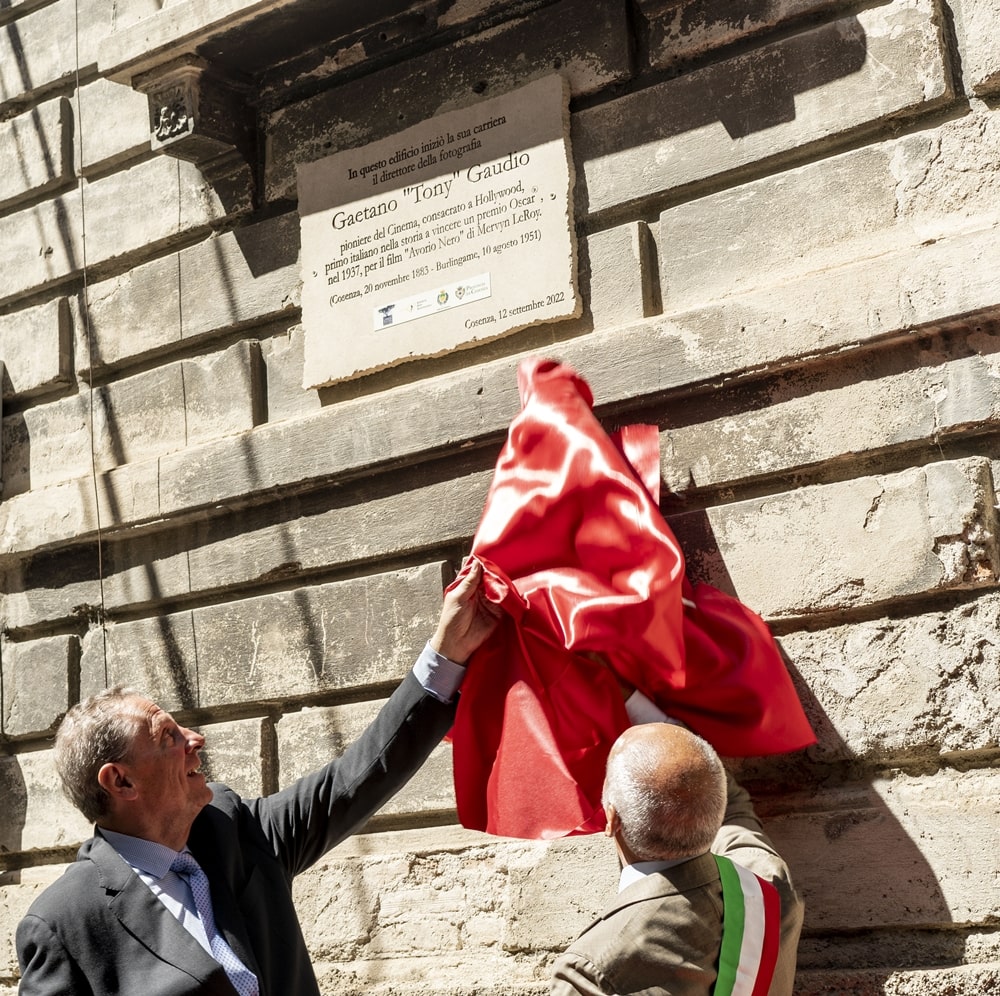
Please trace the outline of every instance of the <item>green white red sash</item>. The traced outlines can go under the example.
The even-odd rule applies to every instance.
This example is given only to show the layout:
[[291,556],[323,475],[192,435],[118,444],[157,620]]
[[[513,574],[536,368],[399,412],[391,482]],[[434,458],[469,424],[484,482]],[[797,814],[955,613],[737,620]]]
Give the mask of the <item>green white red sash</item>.
[[719,870],[723,892],[723,928],[718,973],[712,996],[766,996],[775,969],[780,933],[780,900],[775,887],[726,857],[713,854]]

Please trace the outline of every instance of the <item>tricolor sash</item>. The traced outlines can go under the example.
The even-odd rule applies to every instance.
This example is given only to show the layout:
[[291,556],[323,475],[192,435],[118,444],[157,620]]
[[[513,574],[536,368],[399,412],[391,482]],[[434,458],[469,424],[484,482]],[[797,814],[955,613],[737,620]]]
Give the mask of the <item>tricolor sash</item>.
[[778,954],[780,931],[780,899],[775,887],[740,865],[723,856],[713,854],[719,870],[723,893],[723,927],[718,970],[713,996],[766,996],[774,971]]

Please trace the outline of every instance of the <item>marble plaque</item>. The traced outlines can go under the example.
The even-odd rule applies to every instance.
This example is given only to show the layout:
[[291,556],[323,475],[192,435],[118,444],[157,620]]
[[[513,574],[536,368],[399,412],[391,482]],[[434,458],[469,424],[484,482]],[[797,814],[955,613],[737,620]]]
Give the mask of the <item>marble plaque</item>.
[[298,167],[298,190],[301,225],[305,348],[304,387],[318,387],[419,357],[434,356],[540,323],[578,316],[581,310],[576,283],[576,251],[572,209],[572,168],[568,140],[568,91],[561,76],[551,76],[499,97],[431,118],[391,137]]

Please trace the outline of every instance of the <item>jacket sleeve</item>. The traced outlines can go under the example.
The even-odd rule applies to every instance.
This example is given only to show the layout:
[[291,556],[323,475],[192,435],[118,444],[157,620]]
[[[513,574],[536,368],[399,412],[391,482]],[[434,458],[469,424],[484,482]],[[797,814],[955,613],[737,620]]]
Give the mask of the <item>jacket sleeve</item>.
[[407,675],[362,735],[339,757],[280,792],[249,804],[287,872],[294,876],[309,867],[325,853],[360,827],[413,776],[451,727],[456,706],[440,702],[424,690],[412,672]]
[[551,971],[551,996],[607,996],[614,993],[614,989],[608,986],[602,972],[589,960],[571,951],[566,951],[553,963]]
[[58,937],[46,921],[29,913],[19,924],[16,933],[16,945],[21,975],[18,996],[90,996],[92,989],[84,976],[70,958]]
[[714,853],[726,856],[775,886],[781,899],[781,934],[778,960],[769,996],[790,996],[793,992],[798,942],[803,920],[804,906],[794,887],[788,867],[762,826],[753,809],[749,795],[727,771],[727,807],[723,824],[711,848]]

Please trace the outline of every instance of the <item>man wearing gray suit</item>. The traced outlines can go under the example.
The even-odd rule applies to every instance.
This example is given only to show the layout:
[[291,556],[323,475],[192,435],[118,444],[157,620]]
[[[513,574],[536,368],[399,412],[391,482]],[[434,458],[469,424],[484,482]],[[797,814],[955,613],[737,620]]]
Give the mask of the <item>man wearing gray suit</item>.
[[416,771],[450,727],[454,714],[452,699],[464,673],[463,664],[496,624],[496,610],[480,596],[481,572],[477,565],[445,598],[438,629],[406,677],[362,736],[339,758],[273,796],[245,801],[224,785],[208,784],[199,769],[204,737],[177,724],[170,715],[135,691],[118,688],[105,691],[69,710],[56,741],[56,761],[68,795],[97,828],[66,873],[35,901],[16,930],[22,996],[187,996],[318,996],[319,992],[291,897],[292,878],[359,827]]
[[[643,711],[645,722],[622,733],[609,755],[603,797],[608,835],[614,840],[622,869],[618,897],[555,962],[552,971],[552,996],[638,996],[708,996],[719,989],[728,992],[791,996],[803,910],[787,868],[756,817],[747,794],[726,771],[712,747],[684,727],[670,722],[657,708],[636,693],[627,705],[634,722]],[[732,990],[723,985],[720,964],[725,909],[744,903],[726,899],[715,853],[730,858],[744,878],[760,877],[759,894],[770,896],[770,945],[777,958],[772,977],[766,965],[757,977],[753,942],[736,947],[739,974],[730,958],[730,977],[738,980]],[[747,938],[763,923],[763,914],[756,919],[751,897],[746,899]]]

